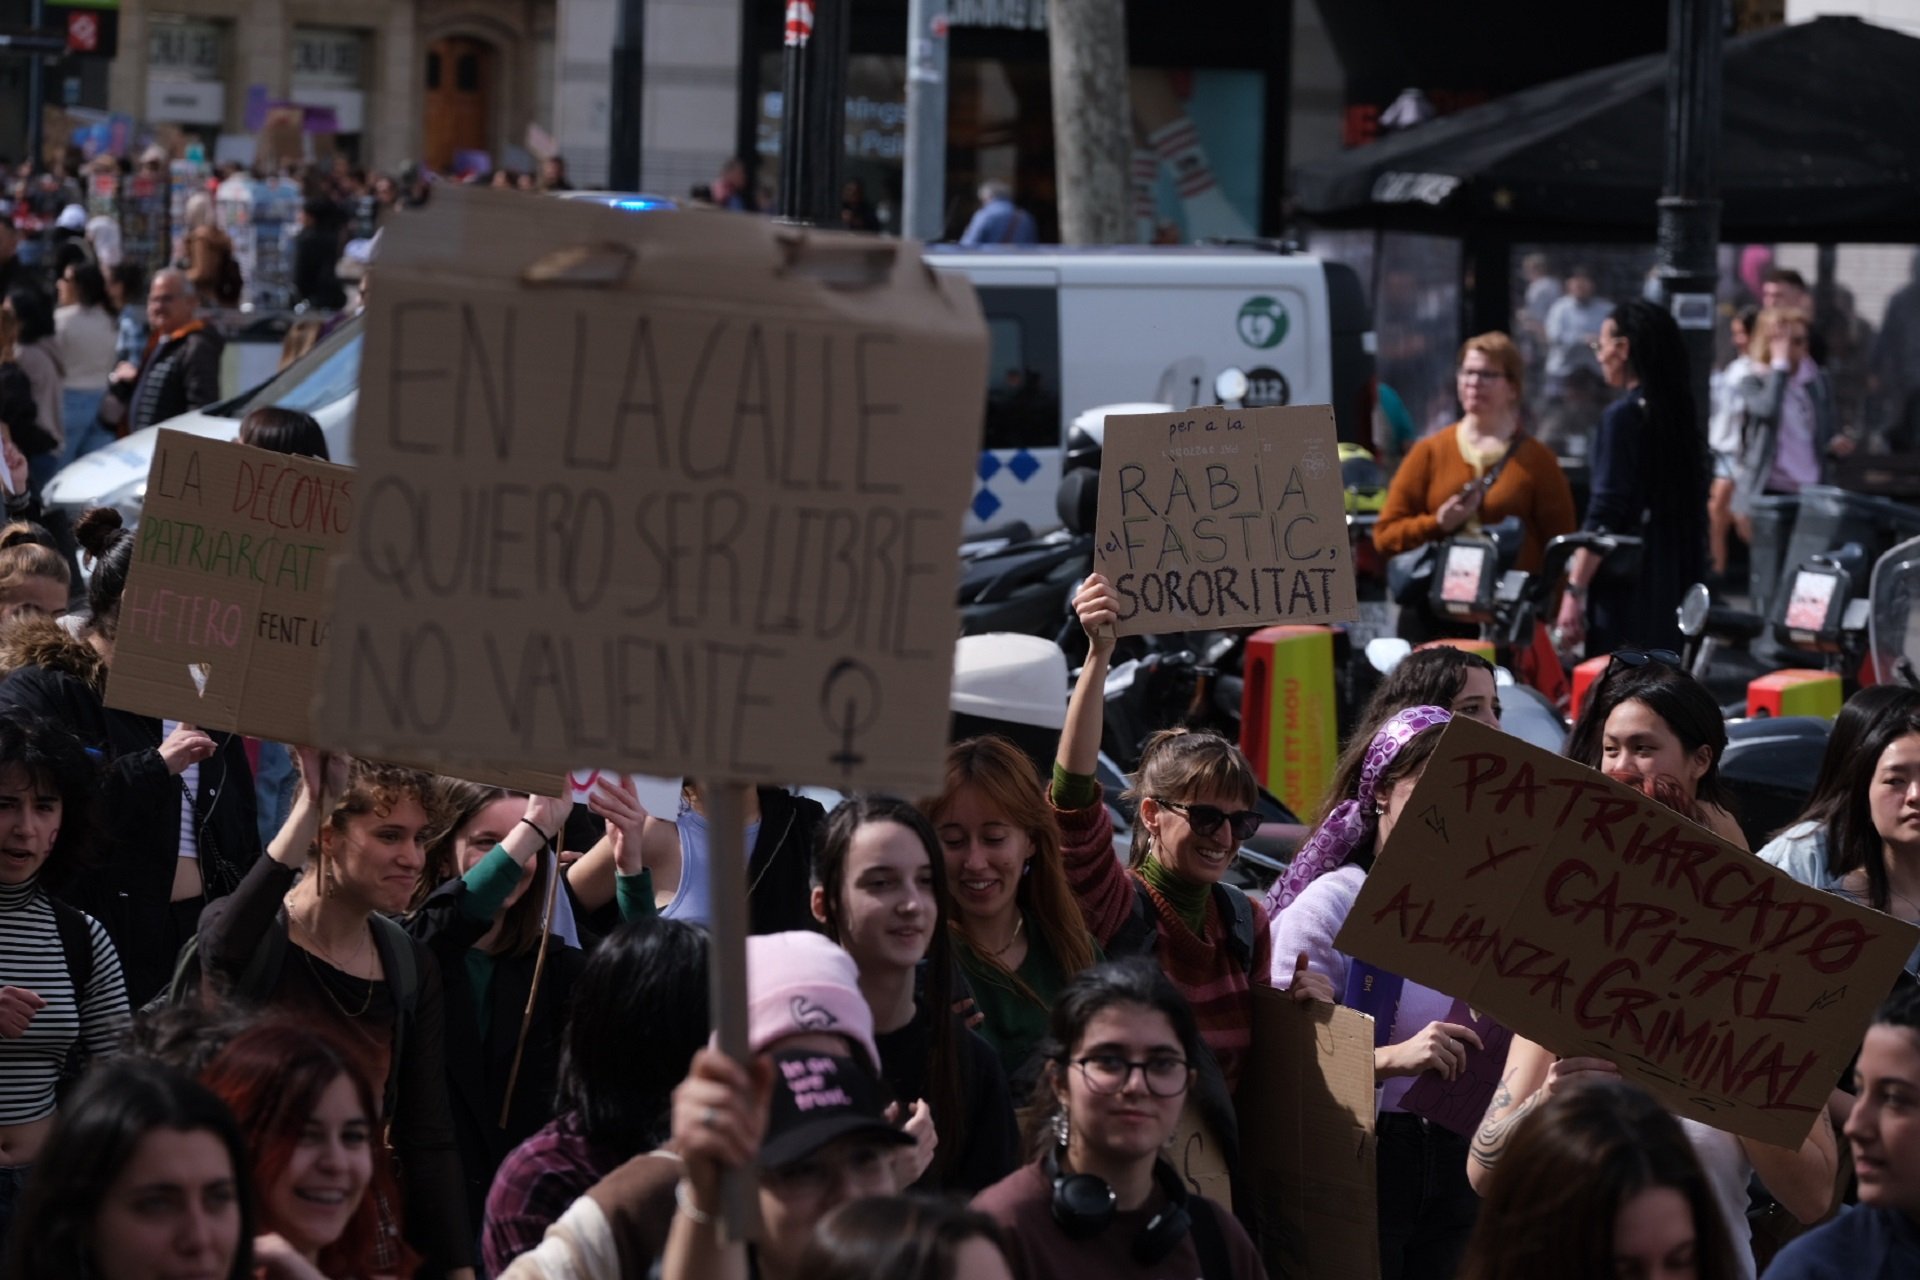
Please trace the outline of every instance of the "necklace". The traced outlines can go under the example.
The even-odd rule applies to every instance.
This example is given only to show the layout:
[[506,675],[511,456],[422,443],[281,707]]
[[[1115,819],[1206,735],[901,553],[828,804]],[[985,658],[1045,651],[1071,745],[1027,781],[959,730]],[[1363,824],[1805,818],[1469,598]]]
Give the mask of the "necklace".
[[1019,941],[1024,929],[1024,914],[1019,914],[1017,918],[1016,926],[1009,939],[1003,946],[988,953],[990,958],[997,960],[1013,947]]
[[[363,979],[350,967],[339,962],[322,942],[315,930],[305,922],[300,920],[290,908],[287,913],[290,924],[297,925],[300,932],[306,936],[312,946],[299,948],[306,960],[310,973],[330,1001],[349,1022],[356,1022],[370,1010],[373,991],[373,979]],[[314,952],[319,953],[320,958],[335,971],[367,982],[366,995],[358,1012],[348,1009],[334,993],[324,974],[314,967]],[[363,955],[372,948],[370,929],[363,937],[364,948]]]

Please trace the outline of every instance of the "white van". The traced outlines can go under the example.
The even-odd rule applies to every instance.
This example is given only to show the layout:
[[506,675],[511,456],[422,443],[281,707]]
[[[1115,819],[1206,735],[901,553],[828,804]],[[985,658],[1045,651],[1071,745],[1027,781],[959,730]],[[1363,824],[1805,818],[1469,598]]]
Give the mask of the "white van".
[[[1127,402],[1157,402],[1171,405],[1333,403],[1343,440],[1362,440],[1371,414],[1372,336],[1359,280],[1350,269],[1307,256],[1248,247],[962,248],[941,245],[927,251],[928,264],[967,275],[979,292],[991,339],[986,422],[967,529],[969,535],[1019,522],[1038,532],[1059,525],[1054,505],[1066,433],[1074,418],[1090,407]],[[319,418],[335,461],[349,462],[364,318],[347,319],[312,352],[258,389],[163,424],[204,436],[231,439],[246,411],[272,403],[304,410]],[[137,519],[157,432],[150,428],[73,463],[48,485],[48,503],[74,510],[111,504]]]
[[1329,403],[1335,407],[1342,440],[1365,441],[1371,413],[1373,343],[1368,310],[1358,277],[1349,267],[1260,245],[1067,248],[1057,246],[964,248],[944,245],[928,249],[928,264],[968,276],[979,292],[991,339],[988,397],[983,445],[967,527],[970,534],[1018,521],[1040,531],[1059,524],[1054,504],[1067,429],[1079,414],[1095,406],[1122,403],[1271,405]]

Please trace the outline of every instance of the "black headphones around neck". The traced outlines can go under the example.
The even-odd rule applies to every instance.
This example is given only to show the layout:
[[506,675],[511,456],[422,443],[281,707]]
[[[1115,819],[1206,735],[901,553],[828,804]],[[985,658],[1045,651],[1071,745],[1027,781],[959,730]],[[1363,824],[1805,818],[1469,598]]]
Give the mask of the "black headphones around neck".
[[[1116,1213],[1117,1195],[1106,1181],[1093,1174],[1062,1174],[1059,1145],[1049,1145],[1041,1168],[1052,1184],[1051,1212],[1053,1219],[1071,1239],[1081,1240],[1098,1236],[1111,1225]],[[1147,1222],[1130,1243],[1134,1260],[1147,1266],[1165,1259],[1190,1232],[1189,1193],[1183,1179],[1169,1161],[1155,1160],[1154,1176],[1167,1198],[1166,1204]]]

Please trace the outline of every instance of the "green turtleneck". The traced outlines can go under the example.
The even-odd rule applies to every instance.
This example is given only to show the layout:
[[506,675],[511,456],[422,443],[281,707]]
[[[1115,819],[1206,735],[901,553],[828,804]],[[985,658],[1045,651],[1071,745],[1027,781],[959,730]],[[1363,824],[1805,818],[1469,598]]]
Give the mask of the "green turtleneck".
[[1173,907],[1181,920],[1197,937],[1203,934],[1210,886],[1189,881],[1164,866],[1154,854],[1150,853],[1137,868],[1141,878]]

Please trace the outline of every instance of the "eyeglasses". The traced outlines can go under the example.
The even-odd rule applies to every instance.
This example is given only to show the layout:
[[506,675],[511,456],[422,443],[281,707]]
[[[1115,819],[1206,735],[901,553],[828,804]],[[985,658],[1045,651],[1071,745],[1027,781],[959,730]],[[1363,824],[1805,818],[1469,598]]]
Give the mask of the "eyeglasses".
[[1203,804],[1191,804],[1156,798],[1157,804],[1182,814],[1197,835],[1207,836],[1218,830],[1222,822],[1230,822],[1236,841],[1245,841],[1256,834],[1262,824],[1262,815],[1254,810],[1225,811],[1215,806]]
[[1485,369],[1463,370],[1457,374],[1459,380],[1465,382],[1492,382],[1502,380],[1506,377],[1504,371]]
[[1610,344],[1610,340],[1604,337],[1597,337],[1588,341],[1586,345],[1593,352],[1597,354]]
[[1136,1069],[1140,1072],[1148,1091],[1156,1097],[1174,1097],[1185,1091],[1191,1082],[1192,1068],[1184,1059],[1169,1056],[1152,1058],[1145,1061],[1131,1061],[1119,1055],[1095,1054],[1075,1060],[1072,1064],[1079,1067],[1089,1090],[1099,1095],[1111,1095],[1123,1091]]
[[1679,668],[1682,662],[1680,655],[1671,650],[1663,648],[1646,649],[1626,647],[1614,651],[1610,656],[1610,661],[1603,678],[1610,675],[1618,668],[1638,669],[1652,663]]

